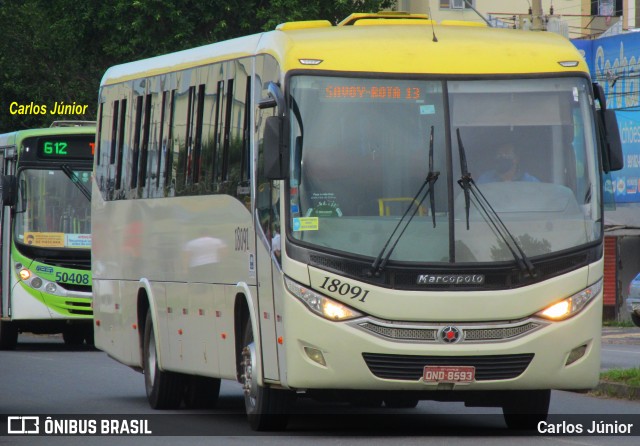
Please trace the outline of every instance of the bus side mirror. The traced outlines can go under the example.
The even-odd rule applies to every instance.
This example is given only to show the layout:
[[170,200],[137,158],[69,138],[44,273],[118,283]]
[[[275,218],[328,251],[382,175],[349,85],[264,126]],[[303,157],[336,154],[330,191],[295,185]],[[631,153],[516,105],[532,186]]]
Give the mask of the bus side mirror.
[[288,179],[289,163],[289,159],[287,139],[288,137],[285,98],[283,93],[278,84],[273,82],[267,82],[266,87],[268,97],[258,103],[260,109],[276,108],[277,115],[267,117],[265,123],[265,128],[263,136],[263,146],[264,176],[270,180]]
[[624,167],[624,161],[621,140],[615,111],[607,109],[605,92],[601,84],[597,83],[592,83],[593,88],[594,98],[600,105],[600,109],[597,111],[602,138],[602,147],[603,169],[605,173],[620,170]]
[[17,181],[15,175],[2,175],[0,178],[0,195],[2,202],[2,206],[14,206],[16,202],[16,197]]
[[603,151],[604,151],[603,156],[604,171],[607,172],[621,170],[624,166],[624,160],[620,135],[615,110],[608,109],[603,111],[599,111],[604,126]]
[[266,118],[263,140],[264,172],[264,176],[270,180],[288,179],[289,163],[289,156],[285,139],[287,134],[284,128],[286,123],[285,118],[277,116],[270,116]]

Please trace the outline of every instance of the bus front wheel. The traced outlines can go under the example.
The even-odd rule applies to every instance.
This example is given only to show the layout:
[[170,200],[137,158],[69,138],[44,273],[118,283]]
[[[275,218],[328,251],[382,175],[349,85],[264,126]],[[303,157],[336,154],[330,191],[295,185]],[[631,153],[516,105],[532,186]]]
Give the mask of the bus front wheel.
[[505,422],[509,429],[520,430],[535,430],[540,422],[545,421],[548,416],[550,401],[550,396],[551,390],[539,390],[517,391],[509,392],[509,398],[503,402],[502,408]]
[[184,387],[183,376],[177,373],[166,371],[162,371],[158,366],[157,348],[151,315],[151,311],[147,311],[146,320],[144,329],[143,352],[143,364],[146,393],[150,406],[154,409],[178,409],[182,401]]
[[289,391],[259,386],[256,371],[257,357],[253,331],[251,324],[248,320],[245,327],[243,339],[240,369],[242,371],[241,382],[243,388],[246,412],[251,429],[258,431],[265,431],[284,430],[288,422],[288,409],[294,395]]
[[18,335],[18,331],[17,326],[13,323],[9,321],[0,321],[0,350],[14,350],[17,345]]

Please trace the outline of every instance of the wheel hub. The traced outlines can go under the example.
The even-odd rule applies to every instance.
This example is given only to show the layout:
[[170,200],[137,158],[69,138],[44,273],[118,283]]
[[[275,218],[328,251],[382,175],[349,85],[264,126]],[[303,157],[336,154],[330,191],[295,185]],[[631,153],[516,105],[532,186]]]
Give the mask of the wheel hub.
[[243,372],[242,377],[242,386],[245,397],[250,398],[252,405],[255,405],[255,400],[257,393],[257,389],[258,385],[257,381],[257,377],[253,370],[253,366],[256,362],[255,344],[252,342],[242,350],[242,368]]

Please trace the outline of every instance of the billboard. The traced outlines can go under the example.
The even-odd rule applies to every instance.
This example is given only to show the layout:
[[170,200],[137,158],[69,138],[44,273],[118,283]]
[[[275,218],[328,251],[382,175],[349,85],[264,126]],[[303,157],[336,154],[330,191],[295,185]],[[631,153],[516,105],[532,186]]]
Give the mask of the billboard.
[[640,203],[640,57],[640,33],[633,32],[594,40],[573,40],[574,45],[579,49],[588,65],[591,73],[592,79],[603,86],[607,97],[607,108],[615,109],[621,136],[624,158],[624,169],[611,173],[610,180],[606,181],[605,190],[613,192],[616,203]]

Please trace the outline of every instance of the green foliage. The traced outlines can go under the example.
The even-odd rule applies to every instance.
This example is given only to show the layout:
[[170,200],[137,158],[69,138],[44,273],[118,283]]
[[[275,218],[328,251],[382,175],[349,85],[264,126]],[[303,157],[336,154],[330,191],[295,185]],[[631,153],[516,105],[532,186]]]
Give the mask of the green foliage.
[[640,387],[640,368],[631,368],[629,369],[612,369],[605,372],[601,373],[601,379],[605,381],[621,383],[626,384],[631,386]]
[[397,2],[392,0],[335,0],[331,1],[317,0],[300,1],[298,0],[274,0],[270,2],[258,2],[268,4],[257,8],[257,18],[264,22],[263,30],[273,29],[280,23],[289,21],[310,20],[328,20],[335,25],[352,13],[357,12],[376,12],[382,9],[394,7]]
[[606,320],[604,321],[603,321],[602,325],[606,327],[615,327],[628,328],[635,327],[635,325],[630,321],[622,321],[610,320]]
[[[30,0],[12,1],[0,0],[0,27],[3,31],[0,48],[0,133],[24,128],[47,126],[55,119],[95,119],[98,88],[102,76],[109,66],[227,39],[273,29],[277,24],[285,21],[326,19],[336,23],[353,12],[375,11],[395,5],[395,0],[119,0],[104,2],[68,0]],[[56,102],[74,103],[89,105],[87,116],[22,115],[10,114],[10,103],[47,105],[49,111]]]

